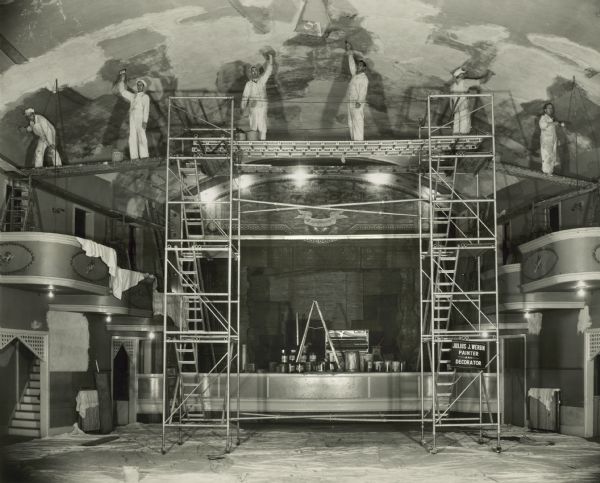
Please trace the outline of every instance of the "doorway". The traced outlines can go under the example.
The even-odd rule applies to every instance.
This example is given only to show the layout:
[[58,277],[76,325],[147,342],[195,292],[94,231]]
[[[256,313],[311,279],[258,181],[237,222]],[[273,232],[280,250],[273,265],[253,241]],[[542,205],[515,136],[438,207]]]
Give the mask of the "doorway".
[[526,394],[527,390],[526,371],[526,335],[521,335],[517,336],[503,338],[504,352],[503,350],[504,374],[503,382],[504,390],[504,423],[522,427],[526,427]]

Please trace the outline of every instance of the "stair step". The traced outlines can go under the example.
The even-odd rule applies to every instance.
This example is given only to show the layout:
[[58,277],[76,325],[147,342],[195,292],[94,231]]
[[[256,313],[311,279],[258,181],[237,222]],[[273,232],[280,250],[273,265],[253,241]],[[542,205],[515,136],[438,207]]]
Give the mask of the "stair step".
[[40,400],[38,396],[23,395],[21,403],[32,404],[39,404],[40,402]]
[[25,390],[24,394],[27,396],[35,396],[39,397],[40,393],[40,389],[38,388],[33,388],[27,387]]
[[39,412],[40,410],[40,404],[25,403],[21,402],[17,404],[17,411],[28,411]]
[[38,380],[30,380],[28,383],[28,387],[34,389],[40,389],[40,381]]
[[14,414],[14,418],[16,419],[23,420],[39,420],[40,418],[40,413],[38,412],[17,410]]
[[39,429],[40,427],[40,421],[38,420],[28,420],[16,419],[12,419],[10,426],[11,427],[18,428],[22,428]]
[[11,435],[16,436],[20,436],[36,438],[40,438],[41,435],[39,429],[19,428],[9,427],[8,430],[8,434]]
[[38,373],[31,373],[30,376],[30,381],[40,381],[40,374]]

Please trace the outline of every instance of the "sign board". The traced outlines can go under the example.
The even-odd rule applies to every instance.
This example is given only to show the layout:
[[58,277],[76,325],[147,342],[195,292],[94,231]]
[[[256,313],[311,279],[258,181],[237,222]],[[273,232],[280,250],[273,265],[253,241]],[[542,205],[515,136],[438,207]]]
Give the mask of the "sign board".
[[452,344],[450,356],[452,366],[458,370],[473,370],[475,371],[482,370],[485,366],[487,359],[487,353],[486,344],[481,342],[465,341],[453,341]]

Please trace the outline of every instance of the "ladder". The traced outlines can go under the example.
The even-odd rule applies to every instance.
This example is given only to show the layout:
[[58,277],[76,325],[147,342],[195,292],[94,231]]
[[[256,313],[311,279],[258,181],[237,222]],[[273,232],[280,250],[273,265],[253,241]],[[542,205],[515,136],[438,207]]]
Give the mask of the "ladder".
[[6,232],[27,231],[35,231],[39,230],[40,215],[35,211],[39,208],[35,191],[32,187],[31,177],[26,182],[22,180],[12,180],[8,186],[8,193],[0,215],[0,231]]
[[[465,156],[462,147],[473,135],[453,133],[452,121],[440,126],[431,124],[434,105],[454,99],[457,95],[439,95],[428,96],[427,130],[429,147],[426,162],[419,175],[421,195],[426,205],[425,213],[422,209],[419,225],[421,286],[421,382],[421,420],[422,442],[433,453],[437,452],[437,432],[440,427],[478,427],[481,440],[483,428],[494,426],[497,432],[497,449],[500,449],[499,404],[492,423],[483,421],[482,410],[483,399],[487,397],[483,372],[491,372],[490,366],[495,360],[496,389],[499,394],[497,291],[497,273],[492,289],[482,287],[483,257],[485,253],[493,252],[494,270],[496,272],[496,229],[495,176],[492,196],[480,197],[479,174],[461,172],[476,164],[466,162],[478,158],[480,162],[495,162],[493,99],[492,94],[464,94],[468,97],[475,97],[489,113],[490,124],[488,132],[479,133],[475,136],[483,141],[479,151]],[[484,370],[477,373],[467,373],[454,367],[450,355],[453,341],[485,341],[490,344],[492,356]],[[479,415],[463,416],[459,407],[468,389],[479,386]],[[476,183],[476,194],[462,194],[457,189],[457,177],[466,174]],[[469,260],[474,260],[472,277],[460,277],[459,266],[470,267]],[[483,300],[496,308],[495,317],[491,317],[483,311]],[[437,142],[446,142],[454,148],[442,152],[432,149]],[[431,441],[425,441],[425,424],[431,425]],[[491,221],[487,215],[490,211],[495,215]],[[429,354],[429,361],[425,360],[423,353]],[[470,401],[466,401],[463,407],[469,407]]]
[[[232,444],[232,429],[235,420],[239,444],[239,376],[237,380],[238,390],[237,418],[231,409],[232,375],[239,375],[239,323],[240,251],[239,200],[233,197],[239,182],[234,158],[233,97],[191,97],[169,98],[166,180],[166,193],[177,193],[176,197],[166,200],[164,269],[165,307],[169,299],[180,308],[180,317],[172,326],[165,315],[163,321],[164,335],[163,371],[166,382],[168,377],[167,352],[174,352],[177,372],[173,391],[166,383],[163,388],[162,453],[166,453],[166,430],[173,427],[178,429],[178,442],[182,444],[182,432],[188,428],[219,428],[225,430],[225,450],[230,451]],[[208,178],[205,174],[208,167],[228,176],[230,191],[225,199],[213,200],[206,196]],[[205,275],[209,271],[220,281],[219,286],[206,282]],[[215,403],[220,393],[223,402]]]

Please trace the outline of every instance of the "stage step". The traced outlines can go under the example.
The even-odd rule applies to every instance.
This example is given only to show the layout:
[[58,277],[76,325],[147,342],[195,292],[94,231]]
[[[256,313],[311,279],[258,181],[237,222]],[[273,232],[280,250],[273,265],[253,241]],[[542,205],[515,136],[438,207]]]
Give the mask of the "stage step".
[[14,416],[15,420],[39,420],[40,416],[39,412],[18,410],[14,412]]
[[20,428],[39,429],[40,427],[40,421],[38,420],[31,420],[13,419],[11,422],[11,428],[16,428],[16,427]]
[[21,428],[9,427],[8,429],[8,433],[9,435],[35,438],[40,438],[41,435],[39,430],[37,429]]

